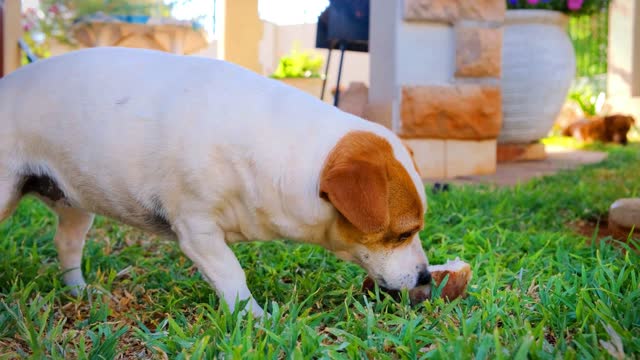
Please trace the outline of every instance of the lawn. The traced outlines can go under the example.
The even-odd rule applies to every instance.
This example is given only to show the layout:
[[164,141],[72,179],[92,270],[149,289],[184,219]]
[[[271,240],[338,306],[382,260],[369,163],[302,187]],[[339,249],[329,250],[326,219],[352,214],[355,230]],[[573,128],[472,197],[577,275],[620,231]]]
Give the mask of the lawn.
[[53,241],[54,217],[35,200],[23,201],[16,214],[0,227],[0,358],[156,358],[161,359],[220,358],[444,358],[518,358],[606,358],[620,350],[620,342],[627,357],[638,358],[640,353],[640,254],[621,242],[591,240],[574,233],[569,224],[578,219],[593,220],[606,213],[609,204],[619,197],[640,196],[640,143],[626,147],[606,147],[610,157],[605,162],[509,188],[482,186],[453,187],[448,193],[428,194],[430,207],[421,237],[431,263],[440,263],[457,256],[472,264],[474,274],[467,297],[448,303],[438,299],[412,308],[405,301],[397,303],[385,296],[367,297],[360,289],[365,273],[354,265],[346,264],[320,248],[282,241],[236,245],[234,249],[247,272],[250,289],[274,316],[261,321],[234,316],[221,308],[215,295],[175,244],[146,235],[99,217],[86,245],[83,269],[94,292],[81,298],[69,298],[61,282]]

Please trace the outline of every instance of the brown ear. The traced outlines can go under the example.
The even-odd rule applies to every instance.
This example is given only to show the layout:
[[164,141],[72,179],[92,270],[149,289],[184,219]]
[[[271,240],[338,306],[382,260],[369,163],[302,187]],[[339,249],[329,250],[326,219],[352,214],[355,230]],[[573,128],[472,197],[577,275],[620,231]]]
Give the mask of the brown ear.
[[376,162],[365,159],[351,159],[343,159],[329,163],[323,172],[320,183],[320,192],[323,197],[330,201],[337,210],[351,223],[358,229],[364,233],[371,234],[379,232],[388,227],[390,219],[388,205],[388,180],[385,162]]
[[606,125],[615,128],[624,127],[628,126],[629,127],[633,126],[633,125],[635,121],[633,117],[632,116],[622,115],[613,115],[605,117],[605,122],[608,124]]
[[628,121],[630,125],[630,126],[634,125],[635,121],[636,122],[634,117],[632,116],[627,116]]

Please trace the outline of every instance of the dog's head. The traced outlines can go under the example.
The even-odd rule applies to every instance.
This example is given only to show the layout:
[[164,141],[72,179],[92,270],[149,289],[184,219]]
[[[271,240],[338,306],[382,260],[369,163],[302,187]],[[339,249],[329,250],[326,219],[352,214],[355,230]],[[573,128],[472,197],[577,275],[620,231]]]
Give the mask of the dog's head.
[[417,233],[423,228],[426,209],[426,200],[423,186],[410,154],[398,139],[391,139],[395,146],[387,139],[372,133],[356,131],[348,134],[339,141],[327,158],[320,179],[320,196],[331,203],[337,211],[337,217],[332,227],[330,248],[341,258],[360,264],[381,287],[396,290],[430,283],[430,275],[427,269],[428,262]]
[[628,141],[627,136],[628,133],[635,121],[632,116],[622,115],[611,115],[604,118],[604,119],[608,140],[609,141],[626,145]]

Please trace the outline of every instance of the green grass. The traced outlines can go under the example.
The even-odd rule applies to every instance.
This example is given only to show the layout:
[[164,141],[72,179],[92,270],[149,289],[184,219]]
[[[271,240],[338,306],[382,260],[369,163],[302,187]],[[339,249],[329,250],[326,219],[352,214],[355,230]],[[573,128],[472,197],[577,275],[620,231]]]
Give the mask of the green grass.
[[640,353],[640,255],[625,244],[610,241],[590,242],[570,230],[568,222],[600,216],[617,197],[640,196],[640,145],[606,148],[610,157],[604,163],[566,172],[510,188],[482,186],[453,187],[449,193],[429,194],[430,206],[422,239],[431,263],[439,263],[458,256],[472,264],[474,274],[467,297],[449,303],[438,300],[412,308],[405,301],[397,303],[385,296],[371,298],[359,291],[365,272],[316,247],[280,242],[244,244],[233,247],[247,272],[250,287],[260,303],[265,304],[273,316],[262,321],[230,315],[174,243],[156,239],[99,217],[85,249],[83,269],[94,291],[83,298],[69,298],[61,282],[53,241],[54,217],[35,200],[24,201],[12,218],[0,226],[0,358],[77,358],[84,359],[145,358],[195,359],[206,358],[420,358],[449,359],[454,358],[583,359],[611,357],[604,346],[615,348],[617,333],[628,357],[637,358]]

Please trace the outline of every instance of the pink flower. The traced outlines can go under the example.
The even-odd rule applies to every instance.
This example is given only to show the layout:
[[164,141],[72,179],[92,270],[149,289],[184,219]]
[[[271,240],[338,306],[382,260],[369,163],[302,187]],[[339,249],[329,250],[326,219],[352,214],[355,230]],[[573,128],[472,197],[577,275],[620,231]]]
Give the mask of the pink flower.
[[569,10],[575,11],[580,9],[582,7],[583,3],[584,0],[568,0],[568,6]]
[[55,15],[57,15],[61,12],[56,4],[52,4],[48,10],[51,13]]
[[539,1],[540,0],[527,0],[528,3],[532,5],[536,5]]

